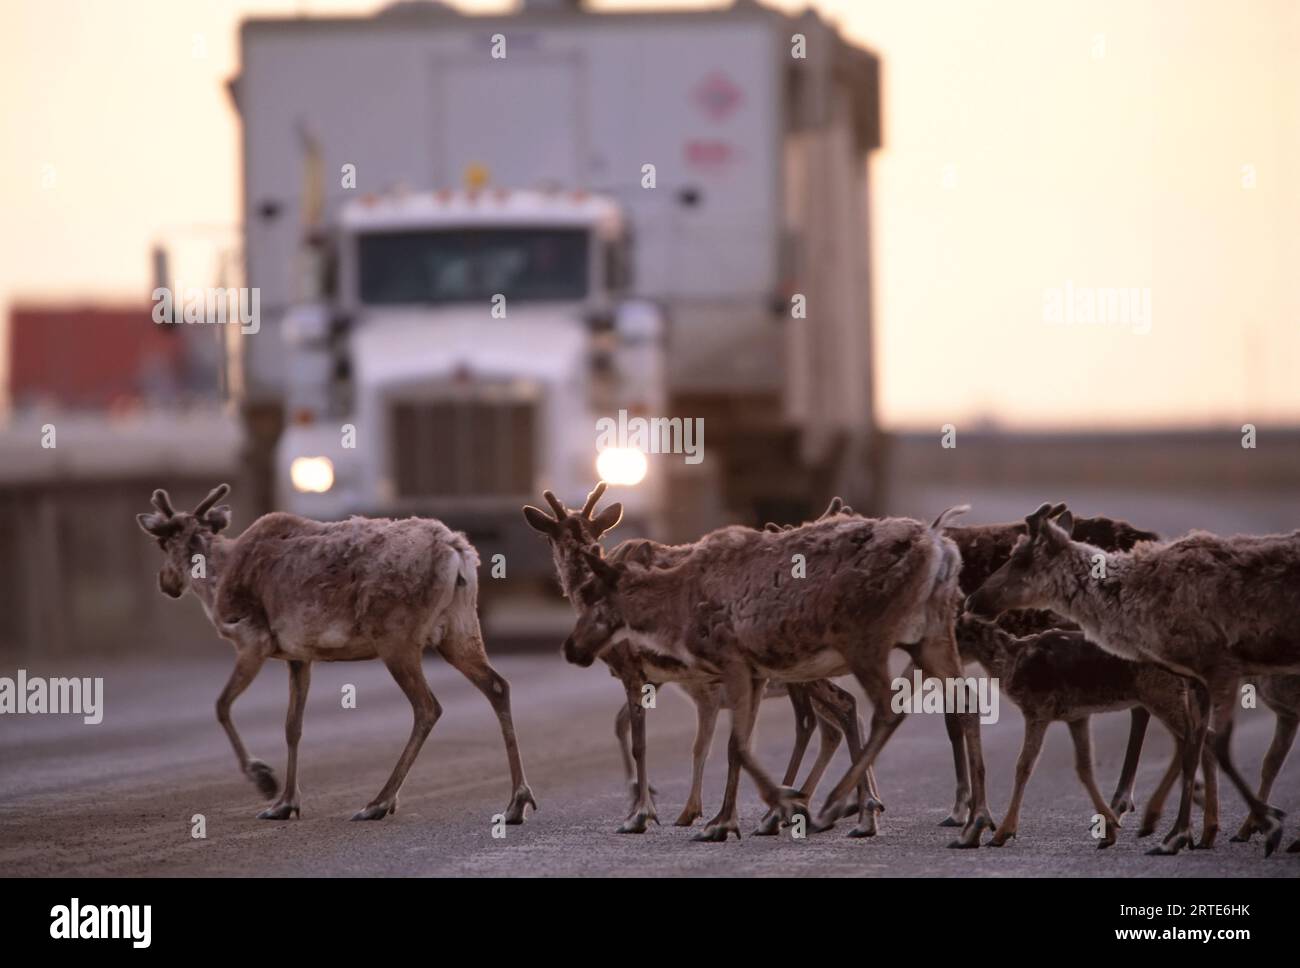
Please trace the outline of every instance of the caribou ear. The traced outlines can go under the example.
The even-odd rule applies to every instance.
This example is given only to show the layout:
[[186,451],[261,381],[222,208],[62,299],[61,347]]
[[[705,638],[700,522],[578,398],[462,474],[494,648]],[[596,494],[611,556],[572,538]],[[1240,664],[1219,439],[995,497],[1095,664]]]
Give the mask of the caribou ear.
[[528,524],[535,530],[552,538],[558,536],[559,530],[559,522],[552,518],[544,512],[534,506],[524,506],[523,514]]
[[618,567],[612,565],[600,556],[584,549],[582,553],[585,560],[595,576],[611,588],[617,586],[622,573]]
[[231,521],[232,512],[230,505],[220,505],[209,510],[204,517],[204,524],[215,534],[227,528]]
[[623,507],[621,503],[615,502],[591,519],[591,523],[594,530],[594,537],[598,538],[618,525],[622,518],[623,512]]
[[1069,535],[1074,535],[1074,515],[1065,504],[1057,504],[1048,516],[1048,520],[1056,522],[1056,526]]
[[142,530],[154,537],[161,537],[169,531],[168,518],[162,513],[153,512],[136,514],[136,519]]

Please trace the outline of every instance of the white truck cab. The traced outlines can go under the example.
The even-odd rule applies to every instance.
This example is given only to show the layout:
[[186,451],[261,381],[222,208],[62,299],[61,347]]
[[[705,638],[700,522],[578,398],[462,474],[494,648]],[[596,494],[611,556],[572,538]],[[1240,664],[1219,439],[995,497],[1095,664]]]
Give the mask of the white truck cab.
[[[584,192],[487,188],[482,174],[471,173],[467,189],[365,195],[340,207],[319,254],[322,298],[289,308],[284,319],[287,424],[276,455],[279,506],[309,517],[433,515],[471,533],[485,556],[505,552],[512,564],[550,568],[542,542],[516,545],[521,503],[536,503],[546,487],[566,496],[581,493],[597,479],[597,420],[619,413],[661,413],[664,405],[663,318],[653,302],[625,299],[629,261],[626,222],[613,200]],[[664,484],[651,461],[631,459],[612,464],[631,532],[657,533]]]

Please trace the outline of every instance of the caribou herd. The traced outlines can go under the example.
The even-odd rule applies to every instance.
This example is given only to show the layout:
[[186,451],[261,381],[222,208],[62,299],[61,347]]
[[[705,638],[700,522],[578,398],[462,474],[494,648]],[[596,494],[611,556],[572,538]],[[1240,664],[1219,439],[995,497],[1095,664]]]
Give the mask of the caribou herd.
[[[955,797],[942,825],[961,829],[950,847],[1002,846],[1017,835],[1022,801],[1050,722],[1068,724],[1078,776],[1095,809],[1091,828],[1099,848],[1115,844],[1123,815],[1135,809],[1134,783],[1146,730],[1152,715],[1172,734],[1175,755],[1145,807],[1138,836],[1151,834],[1174,784],[1181,790],[1176,821],[1153,855],[1213,846],[1219,829],[1218,768],[1246,802],[1249,813],[1234,842],[1261,833],[1266,857],[1281,843],[1283,813],[1266,802],[1300,724],[1300,534],[1222,537],[1199,531],[1169,542],[1118,519],[1075,517],[1065,505],[1044,504],[1019,523],[971,526],[953,523],[966,507],[948,508],[932,522],[860,516],[836,497],[821,517],[798,526],[724,527],[683,546],[629,539],[606,550],[601,541],[622,519],[620,504],[599,509],[603,482],[574,510],[546,491],[550,511],[523,507],[525,521],[549,543],[560,588],[576,614],[562,655],[581,668],[600,660],[626,691],[614,721],[632,801],[619,832],[640,834],[659,819],[646,765],[646,692],[674,683],[693,700],[698,714],[689,798],[674,824],[690,828],[703,816],[702,773],[720,711],[729,711],[728,774],[721,807],[695,834],[696,841],[739,839],[739,780],[747,773],[768,810],[755,834],[816,835],[855,815],[850,837],[877,835],[884,804],[873,767],[906,714],[895,700],[899,682],[945,683],[943,715],[953,754]],[[297,754],[312,661],[382,660],[412,705],[413,730],[386,784],[352,819],[376,821],[396,811],[401,784],[442,710],[423,673],[421,654],[431,647],[482,691],[498,717],[507,754],[511,792],[501,820],[516,825],[537,805],[524,774],[511,715],[510,686],[488,661],[477,615],[478,555],[464,535],[430,519],[313,521],[282,513],[265,514],[234,539],[222,484],[190,512],[177,511],[161,489],[138,522],[164,552],[159,588],[174,599],[192,590],[220,635],[235,645],[235,668],[215,707],[242,771],[272,803],[257,816],[279,821],[300,815]],[[291,688],[285,734],[289,754],[283,786],[267,764],[249,755],[231,719],[231,706],[269,658],[288,662]],[[979,714],[967,665],[976,665],[1023,713],[1024,733],[1011,799],[999,824],[988,806]],[[1248,689],[1277,715],[1258,790],[1248,784],[1231,756],[1232,718]],[[1107,802],[1094,777],[1089,723],[1092,713],[1130,710],[1130,736],[1116,791]],[[788,765],[779,783],[753,754],[751,740],[762,700],[784,696],[794,709],[795,737]],[[842,740],[852,763],[814,810],[814,794]],[[863,729],[854,695],[833,680],[855,678],[871,706],[869,728]],[[817,757],[801,784],[796,783],[813,732],[821,734]],[[911,660],[901,678],[889,670],[895,648]],[[1203,805],[1199,840],[1191,827],[1196,799]]]

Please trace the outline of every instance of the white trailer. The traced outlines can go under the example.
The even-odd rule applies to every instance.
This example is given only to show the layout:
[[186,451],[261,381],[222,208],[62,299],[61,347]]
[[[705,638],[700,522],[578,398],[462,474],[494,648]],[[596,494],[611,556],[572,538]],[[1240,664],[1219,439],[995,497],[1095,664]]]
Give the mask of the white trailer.
[[[400,450],[424,439],[439,461],[457,456],[435,418],[423,425],[397,410],[390,386],[448,387],[472,373],[534,386],[531,467],[520,467],[503,504],[553,486],[572,500],[594,479],[591,415],[621,404],[619,390],[601,396],[599,373],[620,350],[642,355],[617,371],[628,380],[621,398],[652,414],[705,419],[706,459],[698,465],[657,457],[640,502],[645,527],[671,537],[719,522],[804,513],[834,488],[864,503],[872,500],[873,430],[867,232],[867,154],[879,144],[877,62],[811,13],[793,19],[747,1],[704,12],[592,13],[570,3],[528,4],[516,15],[469,17],[435,3],[399,3],[371,17],[252,19],[241,27],[242,66],[232,88],[243,120],[247,284],[261,288],[262,331],[242,340],[248,426],[268,455],[282,425],[298,427],[276,470],[283,500],[304,504],[286,470],[295,456],[338,455],[339,416],[354,405],[365,458],[322,513],[436,510],[455,523],[476,507],[469,493],[405,500],[398,487]],[[456,228],[449,205],[464,204],[464,173],[478,172],[481,227],[522,225],[513,212],[491,210],[494,189],[518,206],[541,205],[553,219],[576,191],[604,209],[629,247],[630,285],[614,287],[593,262],[590,289],[547,318],[547,306],[521,304],[517,322],[488,318],[485,305],[368,308],[356,289],[357,259],[347,240],[403,221],[414,232]],[[304,255],[304,236],[330,239],[334,289],[322,301]],[[323,197],[304,193],[304,137],[320,172]],[[662,346],[661,365],[645,344]]]

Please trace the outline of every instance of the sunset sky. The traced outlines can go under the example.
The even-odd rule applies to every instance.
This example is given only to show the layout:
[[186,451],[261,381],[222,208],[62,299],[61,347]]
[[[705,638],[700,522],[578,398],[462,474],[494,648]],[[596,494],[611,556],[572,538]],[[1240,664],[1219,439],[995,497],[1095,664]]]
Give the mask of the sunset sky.
[[[884,147],[871,161],[871,214],[881,420],[897,428],[992,420],[1011,427],[1300,422],[1300,3],[1290,0],[1088,0],[825,0],[812,5],[883,59]],[[14,300],[144,301],[151,285],[148,248],[156,237],[231,238],[240,211],[239,128],[224,85],[237,70],[237,24],[248,15],[371,12],[383,4],[337,0],[291,2],[29,0],[6,4],[0,29],[0,213],[0,307]],[[1150,326],[1051,323],[1044,304],[1069,288],[1150,290]],[[593,7],[691,7],[697,3],[604,3]],[[512,4],[460,2],[462,10],[501,10]]]

